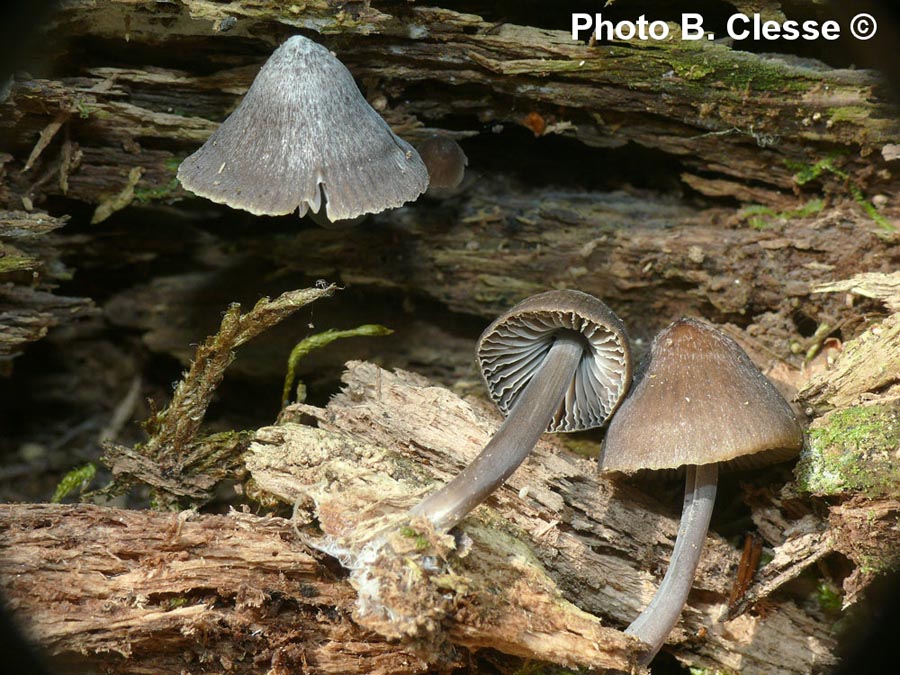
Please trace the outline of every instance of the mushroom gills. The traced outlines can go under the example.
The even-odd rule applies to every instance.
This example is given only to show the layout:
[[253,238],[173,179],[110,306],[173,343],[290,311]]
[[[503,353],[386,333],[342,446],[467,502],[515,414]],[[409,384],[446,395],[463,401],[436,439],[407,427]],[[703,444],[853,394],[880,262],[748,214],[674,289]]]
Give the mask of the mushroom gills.
[[627,335],[620,319],[599,299],[577,290],[555,290],[540,293],[525,299],[495,319],[484,331],[478,341],[476,355],[483,379],[492,399],[507,419],[477,457],[452,481],[428,496],[408,513],[412,517],[425,517],[437,531],[450,529],[506,480],[525,459],[544,432],[573,432],[603,425],[625,396],[631,377],[631,361]]
[[[364,214],[351,218],[335,220],[331,220],[327,215],[327,207],[328,201],[326,196],[323,193],[320,198],[320,203],[318,207],[313,209],[311,205],[306,214],[312,221],[321,227],[327,229],[343,229],[353,227],[363,222],[368,216],[368,214]],[[319,185],[320,192],[324,192],[324,186]]]

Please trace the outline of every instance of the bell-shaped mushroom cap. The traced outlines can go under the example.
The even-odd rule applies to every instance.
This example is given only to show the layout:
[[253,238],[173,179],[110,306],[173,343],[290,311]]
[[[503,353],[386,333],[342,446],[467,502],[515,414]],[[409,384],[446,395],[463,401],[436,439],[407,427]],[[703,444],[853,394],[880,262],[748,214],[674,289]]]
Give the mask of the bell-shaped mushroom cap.
[[671,324],[658,335],[651,346],[649,362],[639,375],[631,392],[609,425],[600,459],[601,469],[630,473],[646,469],[671,469],[686,465],[722,463],[733,468],[748,468],[785,460],[795,455],[803,447],[803,432],[789,405],[736,342],[706,323],[691,319],[681,319]]
[[508,415],[519,395],[531,379],[553,344],[555,335],[561,331],[570,331],[583,336],[585,351],[563,400],[548,426],[548,431],[570,432],[602,426],[623,399],[631,380],[631,358],[624,324],[605,304],[588,294],[571,290],[546,292],[530,297],[496,319],[481,335],[477,348],[477,357],[484,380],[492,398],[504,415]]
[[209,138],[204,145],[181,164],[177,176],[186,189],[202,197],[259,215],[284,215],[299,209],[299,215],[320,210],[323,190],[327,200],[327,217],[334,222],[395,207],[418,197],[428,187],[428,171],[415,149],[397,136],[363,98],[349,71],[328,49],[301,36],[293,36],[280,46],[263,66],[240,105]]
[[452,139],[442,136],[432,136],[420,144],[417,149],[428,170],[429,178],[429,190],[434,188],[443,189],[452,189],[458,187],[463,180],[468,159],[459,144]]

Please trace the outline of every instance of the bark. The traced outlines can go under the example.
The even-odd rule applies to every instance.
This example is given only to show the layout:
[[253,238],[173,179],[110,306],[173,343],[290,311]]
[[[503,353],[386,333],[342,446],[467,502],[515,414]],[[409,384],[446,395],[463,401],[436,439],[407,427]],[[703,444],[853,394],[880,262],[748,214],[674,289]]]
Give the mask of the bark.
[[356,594],[298,543],[289,523],[283,519],[234,513],[228,516],[203,516],[189,512],[176,514],[82,506],[38,505],[2,505],[0,511],[3,553],[0,557],[0,572],[5,600],[31,636],[67,668],[129,673],[195,672],[288,673],[304,669],[325,673],[421,673],[427,665],[408,650],[358,628],[348,616]]
[[71,272],[60,262],[59,242],[54,240],[51,233],[65,224],[67,218],[55,218],[41,212],[0,211],[0,373],[9,372],[9,362],[22,351],[27,344],[43,337],[51,328],[74,319],[92,314],[95,309],[89,299],[54,295],[50,291]]
[[[705,194],[778,198],[778,191],[794,187],[792,163],[813,164],[842,147],[867,160],[853,159],[854,171],[883,160],[873,154],[899,139],[895,109],[886,101],[883,82],[870,71],[833,69],[788,56],[756,55],[709,42],[628,43],[587,47],[567,33],[433,7],[309,1],[295,11],[276,2],[219,4],[200,0],[164,4],[129,0],[67,1],[54,22],[54,29],[74,39],[126,41],[131,45],[209,50],[214,56],[232,48],[242,56],[237,62],[215,58],[221,68],[210,76],[170,69],[99,68],[70,79],[23,82],[12,93],[13,117],[65,114],[78,130],[76,135],[85,152],[81,181],[72,180],[71,189],[93,201],[133,167],[142,167],[146,187],[157,190],[169,182],[164,166],[169,152],[117,149],[123,139],[166,139],[186,148],[203,140],[246,88],[262,59],[246,53],[245,41],[267,49],[301,28],[323,34],[356,35],[358,40],[329,39],[357,77],[370,83],[369,99],[390,98],[400,110],[394,121],[411,130],[419,116],[433,120],[457,114],[492,123],[520,124],[541,134],[564,133],[592,146],[620,147],[630,142],[660,150],[682,160],[687,180]],[[90,166],[108,174],[107,183]],[[759,182],[758,190],[748,189],[747,182]]]

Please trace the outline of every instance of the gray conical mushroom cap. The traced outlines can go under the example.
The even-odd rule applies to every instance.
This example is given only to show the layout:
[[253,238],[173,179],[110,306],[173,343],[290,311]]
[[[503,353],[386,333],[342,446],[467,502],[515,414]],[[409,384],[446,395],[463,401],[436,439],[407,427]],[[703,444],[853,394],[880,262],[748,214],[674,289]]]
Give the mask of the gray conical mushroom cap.
[[758,466],[789,459],[803,447],[803,433],[789,405],[736,342],[709,325],[697,320],[681,319],[671,324],[657,336],[651,348],[649,363],[609,425],[600,461],[602,469],[629,473],[646,469],[671,469],[686,465],[698,465],[720,462],[735,468]]
[[183,161],[178,171],[178,178],[187,190],[212,200],[259,215],[284,215],[299,209],[300,217],[309,209],[318,213],[322,202],[320,187],[327,197],[327,217],[334,222],[403,205],[423,193],[428,185],[427,169],[415,149],[397,136],[363,98],[349,71],[324,47],[297,35],[280,46],[263,66],[240,105],[196,152]]
[[492,323],[484,332],[478,341],[477,356],[484,380],[492,398],[504,415],[508,415],[518,397],[542,362],[553,343],[555,334],[563,330],[577,332],[584,338],[586,349],[563,401],[548,426],[548,432],[569,432],[602,426],[624,397],[631,379],[631,361],[626,332],[621,320],[603,303],[592,296],[578,291],[565,290],[547,292],[533,296],[520,303]]

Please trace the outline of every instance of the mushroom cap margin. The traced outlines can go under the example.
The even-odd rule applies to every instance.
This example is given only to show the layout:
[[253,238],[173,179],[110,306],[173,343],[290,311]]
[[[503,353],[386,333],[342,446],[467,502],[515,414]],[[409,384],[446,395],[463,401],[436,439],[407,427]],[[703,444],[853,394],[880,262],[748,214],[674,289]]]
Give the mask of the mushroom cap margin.
[[801,427],[789,405],[736,342],[705,322],[688,318],[675,321],[658,334],[650,348],[650,360],[641,370],[634,386],[609,425],[600,456],[601,470],[629,473],[645,470],[672,469],[687,465],[720,463],[726,468],[751,468],[787,460],[796,455],[803,446],[804,436]]
[[631,380],[632,364],[627,334],[623,323],[603,302],[586,293],[573,290],[558,290],[537,294],[519,303],[492,322],[478,339],[477,360],[485,383],[492,399],[504,415],[508,415],[518,397],[534,374],[552,345],[554,333],[561,330],[574,331],[583,337],[586,349],[572,381],[559,408],[555,411],[547,430],[553,432],[571,432],[602,426],[623,399]]

